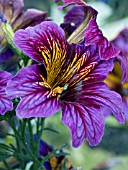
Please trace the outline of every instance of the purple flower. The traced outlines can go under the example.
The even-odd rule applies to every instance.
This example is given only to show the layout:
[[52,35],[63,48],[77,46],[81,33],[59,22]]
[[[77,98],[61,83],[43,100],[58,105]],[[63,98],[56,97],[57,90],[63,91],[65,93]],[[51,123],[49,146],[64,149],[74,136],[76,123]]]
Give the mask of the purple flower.
[[117,47],[115,47],[112,43],[108,41],[106,37],[103,36],[102,32],[98,27],[96,20],[97,15],[98,13],[96,10],[89,6],[85,5],[77,5],[73,7],[72,7],[67,13],[64,18],[64,23],[61,24],[61,26],[65,31],[68,38],[68,42],[71,43],[76,43],[74,44],[81,42],[83,39],[84,41],[86,46],[89,45],[95,44],[99,46],[99,51],[101,59],[105,59],[106,60],[110,58],[112,58],[118,55],[120,51]]
[[[44,163],[44,168],[45,166],[46,170],[51,170],[56,169],[60,170],[62,167],[64,163],[65,155],[63,155],[56,157],[57,156],[53,156]],[[50,153],[54,151],[54,150],[53,146],[49,145],[45,142],[42,140],[40,140],[39,145],[39,150],[40,156],[44,157],[48,155]],[[71,169],[72,167],[72,166],[69,160],[66,159],[66,167],[67,169]],[[62,150],[60,150],[58,154],[62,153]]]
[[[23,0],[0,0],[0,11],[1,15],[0,15],[3,21],[4,21],[4,18],[11,24],[12,28],[13,28],[14,32],[19,29],[21,28],[25,28],[28,26],[33,26],[45,20],[46,20],[47,12],[43,12],[39,10],[33,9],[28,9],[25,13],[23,10],[24,7]],[[2,30],[2,22],[0,22],[0,62],[5,62],[10,58],[13,56],[13,52],[11,50],[8,46],[6,39]],[[3,18],[3,15],[5,17]]]
[[112,42],[115,46],[119,48],[121,52],[120,53],[117,57],[117,59],[119,62],[121,66],[122,72],[122,76],[123,74],[121,82],[124,83],[126,80],[128,83],[128,29],[125,29],[121,31],[118,35]]
[[124,124],[124,118],[121,112],[122,102],[120,95],[115,92],[109,90],[107,86],[104,82],[104,80],[107,76],[109,71],[111,71],[113,67],[113,60],[100,60],[98,48],[96,45],[85,46],[83,42],[77,45],[68,43],[64,36],[64,31],[58,26],[55,23],[46,21],[34,27],[29,27],[24,30],[23,29],[19,30],[15,33],[14,40],[15,44],[29,56],[34,60],[42,64],[37,64],[23,68],[8,82],[7,88],[7,92],[10,97],[13,98],[21,97],[21,100],[16,109],[16,113],[20,118],[39,117],[47,117],[52,115],[59,110],[62,109],[62,121],[70,130],[72,138],[72,145],[75,147],[80,147],[85,137],[90,145],[97,145],[100,141],[104,132],[104,119],[101,107],[107,108],[111,110],[119,123]]
[[10,73],[4,71],[0,71],[0,114],[4,115],[6,111],[8,111],[9,109],[9,111],[13,109],[13,106],[11,100],[7,95],[5,92],[5,90],[7,83],[11,78],[12,77]]
[[112,41],[114,45],[118,47],[123,53],[124,54],[128,56],[128,29],[126,28],[124,29],[123,29],[113,41]]

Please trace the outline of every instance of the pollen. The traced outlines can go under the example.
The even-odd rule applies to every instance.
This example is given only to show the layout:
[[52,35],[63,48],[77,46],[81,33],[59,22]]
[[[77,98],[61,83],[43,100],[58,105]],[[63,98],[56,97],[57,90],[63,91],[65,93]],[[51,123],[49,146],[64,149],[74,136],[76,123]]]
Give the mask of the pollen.
[[61,94],[63,92],[64,88],[65,87],[59,87],[59,86],[55,88],[54,87],[53,92],[56,94]]

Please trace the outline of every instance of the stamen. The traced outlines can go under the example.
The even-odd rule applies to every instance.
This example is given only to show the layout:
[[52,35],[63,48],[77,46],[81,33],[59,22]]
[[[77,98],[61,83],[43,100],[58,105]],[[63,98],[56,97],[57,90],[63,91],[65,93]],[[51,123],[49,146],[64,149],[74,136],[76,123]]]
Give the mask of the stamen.
[[2,22],[7,23],[7,21],[1,13],[0,14],[0,18]]

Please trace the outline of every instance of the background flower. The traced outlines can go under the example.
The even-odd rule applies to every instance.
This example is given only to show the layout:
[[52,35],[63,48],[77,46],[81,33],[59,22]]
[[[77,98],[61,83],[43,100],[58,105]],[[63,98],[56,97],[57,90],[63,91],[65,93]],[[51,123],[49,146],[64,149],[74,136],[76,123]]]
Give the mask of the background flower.
[[[47,12],[43,12],[39,10],[33,9],[29,9],[25,12],[23,11],[24,5],[23,0],[14,0],[16,1],[10,0],[0,0],[0,12],[4,17],[11,25],[14,31],[14,32],[20,28],[26,28],[28,26],[32,26],[37,24],[45,20],[46,20]],[[11,50],[8,46],[8,44],[5,37],[4,38],[4,34],[2,30],[2,24],[4,24],[0,21],[0,56],[0,62],[5,62],[10,58],[13,56],[13,52]]]
[[61,24],[61,26],[65,31],[68,38],[68,42],[72,44],[72,43],[76,43],[75,44],[82,42],[80,41],[84,41],[86,46],[88,45],[92,45],[92,44],[100,46],[99,47],[99,52],[101,59],[105,59],[106,60],[110,58],[112,58],[118,55],[120,51],[120,50],[110,42],[107,39],[103,34],[101,30],[100,30],[96,21],[97,16],[98,12],[93,8],[89,6],[82,4],[84,5],[77,5],[68,10],[64,18],[64,23]]

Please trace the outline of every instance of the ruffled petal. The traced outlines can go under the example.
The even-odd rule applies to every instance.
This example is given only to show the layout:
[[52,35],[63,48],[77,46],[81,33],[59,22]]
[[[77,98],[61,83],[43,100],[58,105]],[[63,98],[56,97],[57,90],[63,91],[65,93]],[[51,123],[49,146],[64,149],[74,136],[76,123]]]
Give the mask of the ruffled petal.
[[85,35],[85,45],[97,44],[99,46],[99,50],[101,59],[107,60],[111,58],[115,57],[119,54],[120,50],[117,48],[103,36],[102,32],[98,27],[97,23],[96,22],[96,18],[95,18],[91,20],[86,30]]
[[64,102],[62,108],[62,121],[70,130],[72,138],[72,143],[73,147],[79,147],[82,143],[85,137],[91,146],[93,146],[97,145],[100,141],[103,135],[104,131],[104,119],[102,113],[101,113],[99,108],[96,109],[92,107],[83,107],[79,104],[74,102],[75,103],[69,102]]
[[11,98],[14,98],[21,97],[21,100],[16,109],[16,113],[18,117],[22,118],[37,117],[47,117],[52,115],[57,112],[60,108],[57,98],[51,94],[50,88],[45,85],[44,83],[45,71],[43,66],[41,65],[32,65],[34,66],[29,66],[25,68],[23,68],[18,72],[16,76],[11,79],[8,83],[6,91]]
[[87,84],[85,81],[83,85],[83,91],[82,89],[79,93],[79,96],[77,96],[77,100],[81,103],[82,101],[82,103],[88,105],[86,104],[90,102],[93,104],[91,105],[96,105],[107,108],[107,109],[111,110],[111,111],[114,115],[118,122],[124,125],[125,119],[124,121],[124,116],[122,112],[122,101],[121,96],[117,93],[113,91],[109,90],[106,84],[101,82],[102,83],[97,83]]
[[7,83],[12,77],[10,73],[3,71],[1,71],[0,74],[0,114],[4,115],[6,111],[9,111],[7,110],[11,111],[13,109],[13,105],[11,100],[9,96],[5,93],[5,90]]

